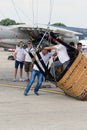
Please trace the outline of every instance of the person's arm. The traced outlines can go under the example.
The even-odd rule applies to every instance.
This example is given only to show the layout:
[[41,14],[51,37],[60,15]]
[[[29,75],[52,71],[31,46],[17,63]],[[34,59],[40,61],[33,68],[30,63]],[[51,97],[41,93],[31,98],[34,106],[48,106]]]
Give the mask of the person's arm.
[[14,52],[14,60],[16,60],[16,52]]
[[17,47],[14,53],[14,59],[15,61],[17,57],[18,47]]
[[26,55],[28,54],[24,53],[24,62],[26,57]]
[[48,46],[50,47],[46,47],[43,49],[51,50],[55,50],[57,49],[53,46]]

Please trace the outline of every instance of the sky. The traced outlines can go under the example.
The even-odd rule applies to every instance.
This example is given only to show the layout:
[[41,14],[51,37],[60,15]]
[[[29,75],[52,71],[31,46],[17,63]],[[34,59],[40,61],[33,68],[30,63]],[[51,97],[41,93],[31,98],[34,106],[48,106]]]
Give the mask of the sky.
[[87,28],[87,0],[0,0],[0,20],[7,18],[9,18],[15,20],[16,22],[23,23],[32,24],[30,25],[48,24],[50,22],[51,24],[56,23],[60,23],[60,22],[66,25],[66,26],[79,27],[83,28]]

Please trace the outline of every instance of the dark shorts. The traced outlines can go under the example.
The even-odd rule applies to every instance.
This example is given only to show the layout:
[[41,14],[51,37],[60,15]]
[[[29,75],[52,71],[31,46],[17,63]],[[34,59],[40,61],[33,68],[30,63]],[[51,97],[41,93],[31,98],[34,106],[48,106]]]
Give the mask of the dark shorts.
[[19,64],[21,69],[23,68],[23,66],[24,62],[21,62],[16,60],[15,63],[15,68],[18,69]]
[[32,70],[33,66],[32,62],[25,62],[24,65],[25,72],[33,71]]

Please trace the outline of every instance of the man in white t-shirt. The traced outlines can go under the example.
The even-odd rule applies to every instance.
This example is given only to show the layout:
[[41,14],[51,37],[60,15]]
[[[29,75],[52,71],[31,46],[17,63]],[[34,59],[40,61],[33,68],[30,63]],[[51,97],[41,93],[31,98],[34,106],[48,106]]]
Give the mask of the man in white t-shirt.
[[[36,77],[37,77],[37,83],[34,89],[34,93],[37,95],[39,95],[38,92],[43,80],[43,75],[41,71],[39,69],[36,64],[34,64],[31,74],[30,79],[27,85],[27,86],[24,91],[24,95],[27,96],[28,93],[31,87],[31,86],[33,83]],[[50,58],[52,54],[49,52],[47,52],[49,51],[43,48],[47,46],[44,46],[42,49],[41,53],[40,51],[39,53],[43,60],[46,66],[47,66],[49,59]],[[35,58],[37,61],[42,70],[45,71],[37,56],[35,56]]]
[[21,46],[17,47],[14,54],[15,64],[14,78],[14,81],[16,81],[16,78],[19,65],[20,65],[20,76],[19,81],[23,81],[22,76],[23,67],[24,63],[24,57],[25,55],[23,47],[24,44],[23,41],[20,41],[19,45],[20,43],[20,45]]
[[[50,50],[55,50],[57,54],[59,60],[53,62],[52,66],[51,67],[51,71],[52,77],[53,75],[55,79],[54,67],[55,68],[56,67],[63,66],[64,70],[70,62],[70,58],[67,52],[67,50],[65,46],[61,44],[56,40],[55,39],[55,43],[58,45],[46,47],[45,49]],[[61,36],[58,37],[61,39]]]
[[35,51],[35,50],[32,46],[32,42],[30,41],[28,41],[27,46],[28,46],[25,50],[25,58],[24,67],[26,74],[26,81],[30,80],[29,79],[29,72],[31,72],[33,66],[31,57],[30,57],[29,53],[30,51],[33,55]]

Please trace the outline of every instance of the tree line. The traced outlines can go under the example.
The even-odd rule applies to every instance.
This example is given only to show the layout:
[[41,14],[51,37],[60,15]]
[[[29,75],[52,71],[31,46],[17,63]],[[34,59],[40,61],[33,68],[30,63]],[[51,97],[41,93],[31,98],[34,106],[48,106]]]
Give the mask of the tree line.
[[[21,24],[21,23],[18,23],[14,20],[8,18],[5,19],[3,19],[0,21],[0,25],[3,25],[3,26],[9,26],[9,25],[18,25]],[[22,23],[22,24],[24,24]]]
[[[12,25],[16,25],[23,24],[25,23],[18,23],[14,20],[7,18],[6,19],[2,19],[0,22],[0,25],[7,26]],[[60,22],[59,23],[55,23],[51,25],[58,26],[66,26],[66,25]]]

